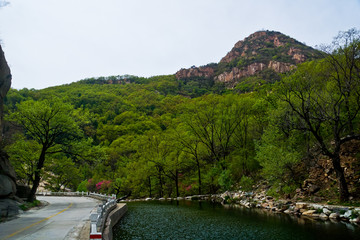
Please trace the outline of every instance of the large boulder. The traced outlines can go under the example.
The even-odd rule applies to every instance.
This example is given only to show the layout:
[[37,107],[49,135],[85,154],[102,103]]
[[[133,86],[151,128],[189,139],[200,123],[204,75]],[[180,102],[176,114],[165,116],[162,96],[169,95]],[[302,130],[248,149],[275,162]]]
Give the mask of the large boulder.
[[332,212],[332,211],[326,208],[323,208],[323,213],[327,215],[328,217]]
[[16,192],[16,186],[13,180],[7,176],[5,175],[0,175],[0,197],[5,197],[10,196]]
[[331,213],[329,216],[330,219],[339,219],[340,217],[341,216],[337,213]]
[[315,214],[316,210],[308,210],[304,212],[303,211],[302,215],[307,216],[313,216]]
[[0,219],[16,216],[19,212],[19,206],[17,202],[13,200],[7,198],[5,199],[0,199]]
[[0,146],[0,175],[5,175],[12,179],[14,181],[16,181],[16,174],[13,168],[8,159],[8,155],[4,152],[2,150]]

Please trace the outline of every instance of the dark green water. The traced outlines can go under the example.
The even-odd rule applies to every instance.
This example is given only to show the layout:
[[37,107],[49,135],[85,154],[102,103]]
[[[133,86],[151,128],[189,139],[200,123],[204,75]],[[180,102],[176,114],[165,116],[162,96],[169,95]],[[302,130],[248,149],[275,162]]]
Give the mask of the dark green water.
[[272,239],[276,240],[289,239],[324,239],[329,240],[334,239],[341,240],[360,239],[360,227],[351,224],[337,223],[308,220],[301,218],[293,217],[283,214],[272,213],[256,209],[234,208],[224,208],[222,205],[205,202],[188,201],[176,202],[136,202],[128,203],[128,212],[125,216],[114,228],[114,239],[221,239],[253,239],[260,240],[264,239],[268,240]]

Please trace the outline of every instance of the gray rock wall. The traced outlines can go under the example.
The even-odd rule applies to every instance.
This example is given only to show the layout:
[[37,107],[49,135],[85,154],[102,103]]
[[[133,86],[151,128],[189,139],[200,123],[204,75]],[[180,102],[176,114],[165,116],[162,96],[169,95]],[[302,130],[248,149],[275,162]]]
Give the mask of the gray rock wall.
[[16,188],[16,175],[14,170],[9,161],[8,156],[3,150],[3,112],[3,101],[7,93],[10,88],[12,78],[10,69],[7,63],[4,54],[0,44],[0,219],[5,218],[13,216],[18,214],[19,209],[18,204],[15,200]]
[[0,44],[0,127],[1,125],[0,134],[0,141],[2,141],[2,132],[3,108],[3,100],[5,97],[9,89],[10,89],[12,76],[11,73],[10,69],[5,58],[4,52],[3,51]]

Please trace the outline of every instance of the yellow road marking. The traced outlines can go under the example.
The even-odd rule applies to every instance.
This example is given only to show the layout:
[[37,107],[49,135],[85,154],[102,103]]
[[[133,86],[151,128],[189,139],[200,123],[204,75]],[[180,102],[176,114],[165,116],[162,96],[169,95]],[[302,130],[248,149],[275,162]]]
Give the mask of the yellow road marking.
[[70,208],[73,204],[72,202],[68,207],[57,213],[46,218],[41,220],[26,227],[22,229],[21,229],[14,233],[9,235],[2,239],[4,240],[14,236],[34,226],[40,224],[40,223],[50,219],[62,213]]

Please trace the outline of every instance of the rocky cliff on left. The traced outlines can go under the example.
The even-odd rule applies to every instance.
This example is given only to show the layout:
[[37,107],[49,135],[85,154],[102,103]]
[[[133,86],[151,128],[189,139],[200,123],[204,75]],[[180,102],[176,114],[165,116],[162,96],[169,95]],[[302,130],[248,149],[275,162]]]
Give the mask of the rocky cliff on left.
[[15,200],[16,188],[16,175],[14,170],[9,161],[8,155],[3,151],[3,130],[2,132],[3,126],[3,101],[7,93],[10,88],[12,78],[10,69],[7,63],[4,54],[0,44],[0,217],[1,219],[13,216],[18,214],[18,205]]

